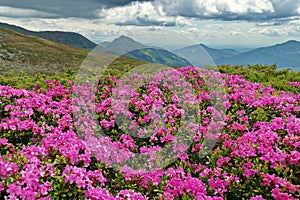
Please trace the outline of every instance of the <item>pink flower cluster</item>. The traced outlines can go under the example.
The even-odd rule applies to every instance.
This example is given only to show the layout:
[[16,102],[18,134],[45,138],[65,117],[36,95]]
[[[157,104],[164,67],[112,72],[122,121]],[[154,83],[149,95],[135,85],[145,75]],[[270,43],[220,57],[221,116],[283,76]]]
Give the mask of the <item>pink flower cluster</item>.
[[71,184],[75,183],[77,184],[79,188],[88,188],[92,187],[93,182],[95,182],[95,181],[100,183],[100,186],[104,186],[106,181],[106,180],[103,176],[101,171],[86,171],[86,168],[81,168],[67,165],[62,174],[62,177],[63,175],[65,181],[67,181]]
[[288,84],[291,86],[298,88],[300,88],[300,82],[289,82]]
[[[33,91],[21,90],[6,86],[0,86],[0,197],[8,199],[41,199],[64,198],[69,195],[75,198],[98,199],[168,199],[240,199],[244,198],[253,200],[270,199],[300,199],[299,175],[300,157],[300,95],[293,94],[246,81],[242,76],[222,74],[207,70],[199,70],[189,67],[160,72],[153,76],[151,81],[145,84],[145,77],[134,74],[131,78],[121,80],[114,78],[108,78],[90,90],[85,90],[89,85],[65,87],[58,82],[47,80],[48,87],[45,91],[37,88]],[[170,147],[170,151],[164,152],[164,147]],[[299,87],[299,83],[291,83],[294,87]],[[148,162],[151,170],[146,170]],[[112,169],[116,165],[121,168]]]

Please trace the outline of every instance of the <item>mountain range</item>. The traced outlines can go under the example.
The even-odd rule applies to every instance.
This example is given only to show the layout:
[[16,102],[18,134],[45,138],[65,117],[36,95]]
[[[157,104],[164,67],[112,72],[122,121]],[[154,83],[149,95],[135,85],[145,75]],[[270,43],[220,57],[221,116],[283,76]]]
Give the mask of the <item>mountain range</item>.
[[300,42],[295,40],[291,40],[284,43],[271,46],[258,48],[250,51],[230,56],[231,57],[224,57],[216,59],[215,62],[217,64],[229,64],[233,65],[238,64],[256,64],[258,63],[268,65],[275,64],[279,69],[284,68],[291,68],[296,71],[300,71]]
[[183,48],[174,50],[173,52],[177,54],[188,60],[195,66],[204,66],[210,64],[210,65],[214,65],[214,61],[221,58],[225,58],[230,57],[236,55],[237,55],[241,52],[231,49],[217,49],[211,48],[203,44],[198,44],[196,45],[188,46]]
[[99,44],[100,48],[101,49],[97,51],[110,54],[123,55],[127,57],[143,60],[147,62],[165,64],[165,65],[178,66],[180,67],[190,65],[196,66],[203,67],[207,65],[214,65],[214,60],[225,57],[230,57],[234,55],[240,54],[240,52],[232,49],[217,49],[211,48],[203,44],[189,46],[181,49],[177,49],[172,51],[167,50],[161,47],[151,47],[136,41],[126,36],[122,35],[110,42],[106,41]]
[[[300,68],[300,42],[295,40],[291,40],[281,44],[258,48],[247,51],[240,51],[233,49],[220,49],[208,47],[204,44],[197,44],[170,51],[160,47],[153,47],[150,45],[146,45],[133,39],[123,35],[110,42],[103,42],[98,45],[78,33],[55,31],[46,31],[36,32],[24,29],[24,28],[3,23],[0,23],[0,27],[6,28],[28,36],[33,36],[46,39],[55,42],[78,48],[78,51],[83,51],[80,49],[92,50],[107,54],[111,54],[143,61],[180,67],[188,65],[192,65],[202,67],[206,65],[224,65],[222,64],[239,65],[256,64],[269,65],[276,64],[278,69],[287,68],[291,68],[297,72]],[[6,51],[1,45],[2,51]]]
[[[209,47],[204,44],[198,44],[185,47],[171,51],[167,51],[169,55],[164,55],[164,60],[179,59],[179,60],[175,62],[178,66],[183,66],[187,64],[195,66],[203,67],[207,65],[243,65],[254,64],[271,65],[276,64],[277,69],[290,68],[296,71],[300,71],[300,42],[295,40],[291,40],[284,43],[274,45],[266,47],[255,48],[248,51],[240,51],[233,49],[218,49]],[[126,52],[125,56],[143,60],[149,62],[155,62],[160,59],[149,59],[149,57],[156,57],[158,58],[163,55],[162,52],[163,48],[151,48],[145,45],[125,36],[118,37],[111,42],[100,43],[99,46],[103,47],[107,53],[112,52],[117,52],[120,56]],[[167,61],[161,64],[169,63]],[[147,48],[152,50],[146,51]]]
[[12,25],[5,23],[1,23],[0,21],[0,27],[3,28],[9,29],[25,35],[34,36],[46,39],[52,41],[71,46],[79,48],[82,48],[90,50],[94,49],[94,48],[98,45],[96,44],[85,37],[78,33],[73,32],[53,31],[38,31],[40,32],[32,31],[28,30],[18,26]]
[[169,51],[165,49],[158,47],[150,47],[134,40],[126,36],[122,35],[111,42],[107,42],[99,46],[103,47],[99,50],[103,53],[105,53],[117,55],[145,61],[151,63],[163,64],[164,65],[182,67],[192,65],[190,62],[175,53]]

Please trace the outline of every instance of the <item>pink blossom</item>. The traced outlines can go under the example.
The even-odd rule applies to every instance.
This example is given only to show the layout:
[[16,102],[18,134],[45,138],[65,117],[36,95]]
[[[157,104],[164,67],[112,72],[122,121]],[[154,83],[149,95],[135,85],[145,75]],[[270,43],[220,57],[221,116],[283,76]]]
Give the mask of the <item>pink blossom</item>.
[[251,197],[250,200],[264,200],[264,199],[260,194],[259,196]]

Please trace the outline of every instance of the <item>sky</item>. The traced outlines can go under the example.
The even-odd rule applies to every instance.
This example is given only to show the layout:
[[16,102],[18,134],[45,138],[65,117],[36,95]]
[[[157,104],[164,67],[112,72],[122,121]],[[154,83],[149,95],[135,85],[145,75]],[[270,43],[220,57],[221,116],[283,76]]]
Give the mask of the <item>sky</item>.
[[288,40],[296,40],[300,41],[300,0],[142,0],[138,1],[134,0],[0,0],[0,22],[3,22],[20,26],[30,30],[38,31],[49,30],[54,30],[78,32],[94,42],[99,43],[106,40],[110,41],[115,38],[121,35],[126,35],[146,44],[150,43],[154,45],[175,48],[198,43],[202,43],[212,47],[231,47],[240,48],[265,46],[282,43]]

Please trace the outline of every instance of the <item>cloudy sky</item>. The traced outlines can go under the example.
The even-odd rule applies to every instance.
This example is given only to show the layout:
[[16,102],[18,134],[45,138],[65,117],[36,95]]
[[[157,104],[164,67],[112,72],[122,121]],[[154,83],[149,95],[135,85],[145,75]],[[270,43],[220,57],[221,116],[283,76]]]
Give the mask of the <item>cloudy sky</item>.
[[215,47],[248,47],[264,46],[284,42],[291,39],[300,41],[300,0],[139,0],[141,1],[131,0],[0,0],[0,21],[24,27],[28,29],[37,31],[42,30],[58,30],[79,32],[88,38],[98,43],[104,40],[110,40],[123,34],[132,37],[141,42],[174,48],[178,45],[187,45],[197,43],[203,43]]

